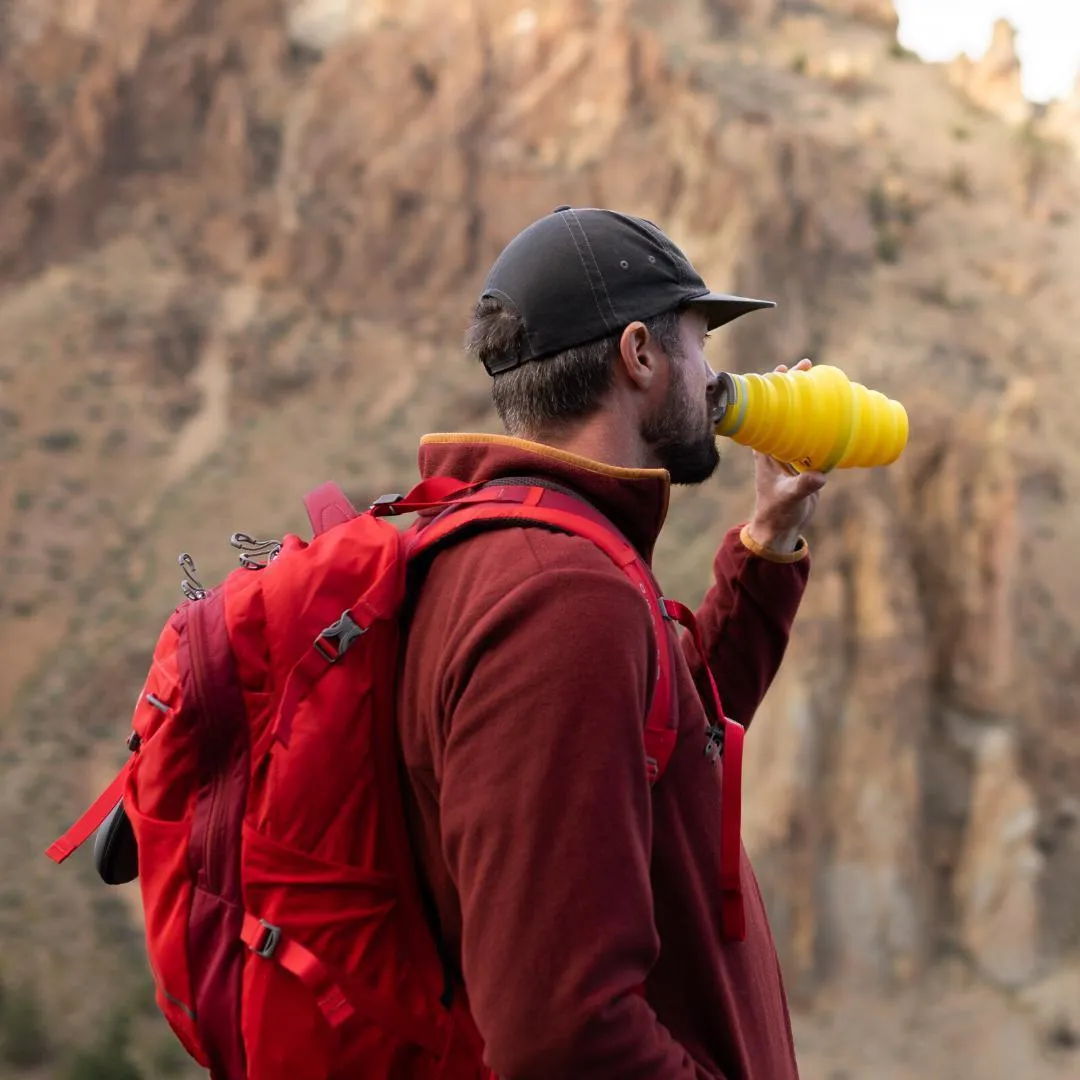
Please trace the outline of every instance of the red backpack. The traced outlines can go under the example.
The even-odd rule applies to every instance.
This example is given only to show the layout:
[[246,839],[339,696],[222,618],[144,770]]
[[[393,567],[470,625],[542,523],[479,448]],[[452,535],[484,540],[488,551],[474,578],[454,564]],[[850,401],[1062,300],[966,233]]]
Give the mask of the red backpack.
[[[402,610],[411,560],[469,532],[503,525],[534,524],[589,538],[639,586],[652,614],[658,643],[658,679],[644,732],[650,781],[661,777],[677,739],[670,619],[694,626],[688,609],[662,597],[646,564],[607,520],[580,499],[527,481],[465,489],[457,480],[424,480],[407,496],[386,496],[359,515],[338,488],[326,484],[305,499],[315,536],[308,543],[291,534],[279,544],[233,535],[243,565],[209,591],[192,578],[160,637],[134,714],[128,760],[113,783],[46,854],[60,863],[96,831],[98,870],[109,884],[139,878],[158,1006],[191,1056],[222,1080],[493,1080],[483,1061],[483,1043],[438,949],[411,852],[402,803],[394,714]],[[727,933],[743,936],[739,880],[739,774],[742,728],[728,720],[706,733],[724,763],[721,896]],[[417,510],[442,510],[401,532],[383,518]]]

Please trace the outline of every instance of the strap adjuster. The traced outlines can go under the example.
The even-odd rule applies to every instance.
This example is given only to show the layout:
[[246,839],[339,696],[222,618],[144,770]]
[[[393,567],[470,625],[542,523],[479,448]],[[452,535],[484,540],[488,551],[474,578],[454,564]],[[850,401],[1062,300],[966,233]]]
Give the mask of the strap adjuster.
[[397,493],[390,493],[377,497],[369,506],[369,511],[377,517],[387,515],[394,515],[398,513],[394,506],[404,500],[404,495]]
[[259,923],[264,931],[250,946],[252,952],[264,959],[271,959],[281,939],[282,931],[280,927],[270,923],[264,919],[258,919]]
[[335,623],[323,629],[312,645],[328,664],[335,664],[348,650],[355,640],[366,632],[366,628],[359,626],[346,609]]

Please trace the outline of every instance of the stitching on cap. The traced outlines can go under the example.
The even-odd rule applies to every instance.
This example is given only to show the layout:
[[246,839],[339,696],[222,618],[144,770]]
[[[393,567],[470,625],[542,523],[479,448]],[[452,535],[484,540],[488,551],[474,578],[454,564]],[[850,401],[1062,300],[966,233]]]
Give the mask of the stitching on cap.
[[582,234],[582,238],[596,267],[601,286],[611,314],[613,324],[617,330],[619,318],[616,312],[608,290],[602,273],[599,269],[598,261],[587,235],[583,229]]
[[[612,309],[613,318],[609,320],[603,310],[593,277],[594,273],[603,280],[591,248],[588,252],[588,260],[579,242],[575,231],[575,227],[585,233],[575,212],[571,210],[560,215],[566,224],[583,267],[586,271],[590,286],[598,313],[603,321],[606,329],[611,332],[616,328],[614,324],[617,320]],[[591,269],[589,263],[590,258],[592,263]]]

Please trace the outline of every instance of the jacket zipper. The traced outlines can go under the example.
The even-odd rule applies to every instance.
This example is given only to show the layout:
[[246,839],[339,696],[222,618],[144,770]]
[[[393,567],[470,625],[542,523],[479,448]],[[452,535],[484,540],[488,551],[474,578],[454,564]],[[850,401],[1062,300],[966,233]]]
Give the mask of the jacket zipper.
[[[203,875],[205,887],[211,892],[217,894],[222,887],[220,859],[219,854],[224,844],[220,793],[225,781],[224,771],[218,767],[210,783],[208,820],[203,846]],[[207,660],[203,625],[200,613],[193,607],[189,615],[188,626],[190,637],[193,683],[201,720],[207,731],[206,742],[214,747],[216,737],[222,734],[207,694]]]

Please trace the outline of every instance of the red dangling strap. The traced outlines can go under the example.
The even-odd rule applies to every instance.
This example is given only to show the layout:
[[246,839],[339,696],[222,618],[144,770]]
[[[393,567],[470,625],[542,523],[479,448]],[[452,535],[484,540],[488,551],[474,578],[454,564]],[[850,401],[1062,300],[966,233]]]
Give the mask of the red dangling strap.
[[133,755],[125,763],[114,779],[109,785],[71,827],[46,850],[46,855],[59,865],[88,840],[101,825],[122,796],[127,776],[134,760]]

